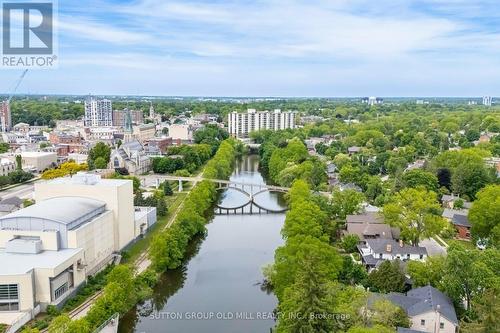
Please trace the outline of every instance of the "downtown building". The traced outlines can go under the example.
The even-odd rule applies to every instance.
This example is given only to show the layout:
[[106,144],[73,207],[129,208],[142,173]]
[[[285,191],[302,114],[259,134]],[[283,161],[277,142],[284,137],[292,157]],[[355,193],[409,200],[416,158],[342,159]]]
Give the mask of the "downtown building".
[[0,105],[0,121],[1,131],[4,132],[10,131],[10,130],[12,126],[11,112],[10,108],[9,101],[2,101]]
[[88,127],[109,127],[113,126],[113,117],[112,102],[107,99],[97,99],[90,96],[85,102],[85,116],[84,125]]
[[277,109],[273,111],[257,111],[254,109],[248,109],[246,113],[231,112],[228,116],[228,131],[231,136],[239,138],[247,138],[251,132],[262,130],[270,130],[275,131],[287,129],[295,129],[295,112],[291,111],[282,112],[281,110]]

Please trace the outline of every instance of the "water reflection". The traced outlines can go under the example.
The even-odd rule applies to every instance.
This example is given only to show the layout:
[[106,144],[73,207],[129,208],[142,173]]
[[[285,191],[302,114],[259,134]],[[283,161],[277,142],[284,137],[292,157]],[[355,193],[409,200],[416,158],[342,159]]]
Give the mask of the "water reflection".
[[[222,215],[214,216],[211,223],[207,225],[207,237],[194,239],[190,245],[189,254],[181,268],[165,273],[156,287],[152,298],[137,306],[121,320],[119,332],[211,332],[215,333],[234,332],[269,332],[269,328],[274,326],[274,322],[267,314],[272,313],[277,303],[275,296],[263,286],[262,266],[273,261],[274,250],[283,243],[280,232],[284,219],[284,214],[265,214],[243,215]],[[264,180],[258,169],[258,156],[250,156],[244,158],[239,162],[231,179],[241,182],[263,184]],[[278,209],[286,207],[281,193],[264,192],[257,196],[258,203],[267,208]],[[221,204],[227,207],[233,207],[245,202],[245,195],[235,190],[228,190],[221,196]],[[234,318],[239,314],[240,319]]]

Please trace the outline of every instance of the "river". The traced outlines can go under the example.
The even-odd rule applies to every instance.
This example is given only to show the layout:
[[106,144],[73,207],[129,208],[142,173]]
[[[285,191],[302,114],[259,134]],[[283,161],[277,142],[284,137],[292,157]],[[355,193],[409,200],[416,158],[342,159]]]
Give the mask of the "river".
[[[149,333],[160,332],[191,333],[195,332],[216,333],[234,332],[247,333],[267,333],[275,325],[272,315],[278,301],[272,292],[266,292],[262,285],[263,278],[262,267],[272,262],[275,249],[283,243],[280,232],[285,218],[285,214],[233,214],[231,215],[214,215],[207,227],[207,234],[203,237],[198,237],[190,243],[186,260],[179,269],[169,271],[163,274],[151,298],[138,305],[122,318],[120,322],[119,333],[144,332]],[[258,156],[250,155],[242,158],[237,164],[231,180],[242,182],[264,184],[265,180],[258,169]],[[279,193],[265,192],[254,197],[258,204],[266,208],[277,209],[285,207],[283,196]],[[248,200],[243,193],[231,189],[223,191],[219,205],[226,207],[237,207]]]

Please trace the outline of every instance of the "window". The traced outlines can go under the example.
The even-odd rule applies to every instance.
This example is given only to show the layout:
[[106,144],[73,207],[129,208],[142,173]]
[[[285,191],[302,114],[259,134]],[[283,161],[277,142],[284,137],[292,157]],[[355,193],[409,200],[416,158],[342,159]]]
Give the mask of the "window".
[[423,319],[422,318],[420,322],[421,326],[425,326],[425,320]]
[[440,329],[444,329],[444,322],[440,322]]
[[63,284],[63,285],[56,289],[54,293],[55,299],[56,300],[64,294],[68,289],[68,284],[67,282]]
[[4,285],[0,285],[0,311],[15,311],[19,310],[19,297],[18,284],[6,284]]

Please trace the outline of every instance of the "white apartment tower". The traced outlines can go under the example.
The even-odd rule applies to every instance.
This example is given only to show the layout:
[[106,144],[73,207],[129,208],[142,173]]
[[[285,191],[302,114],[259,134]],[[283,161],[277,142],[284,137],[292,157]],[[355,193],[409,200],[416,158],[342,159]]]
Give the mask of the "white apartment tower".
[[483,105],[487,106],[491,106],[492,104],[492,97],[490,96],[484,96],[483,99]]
[[107,99],[96,99],[90,96],[85,102],[85,126],[92,127],[104,127],[113,126],[113,119],[112,102]]
[[282,112],[281,110],[277,109],[273,111],[257,111],[254,109],[248,109],[246,113],[233,112],[228,115],[228,126],[229,134],[234,137],[241,138],[248,137],[249,133],[261,130],[271,130],[275,131],[295,128],[295,113],[291,111]]

